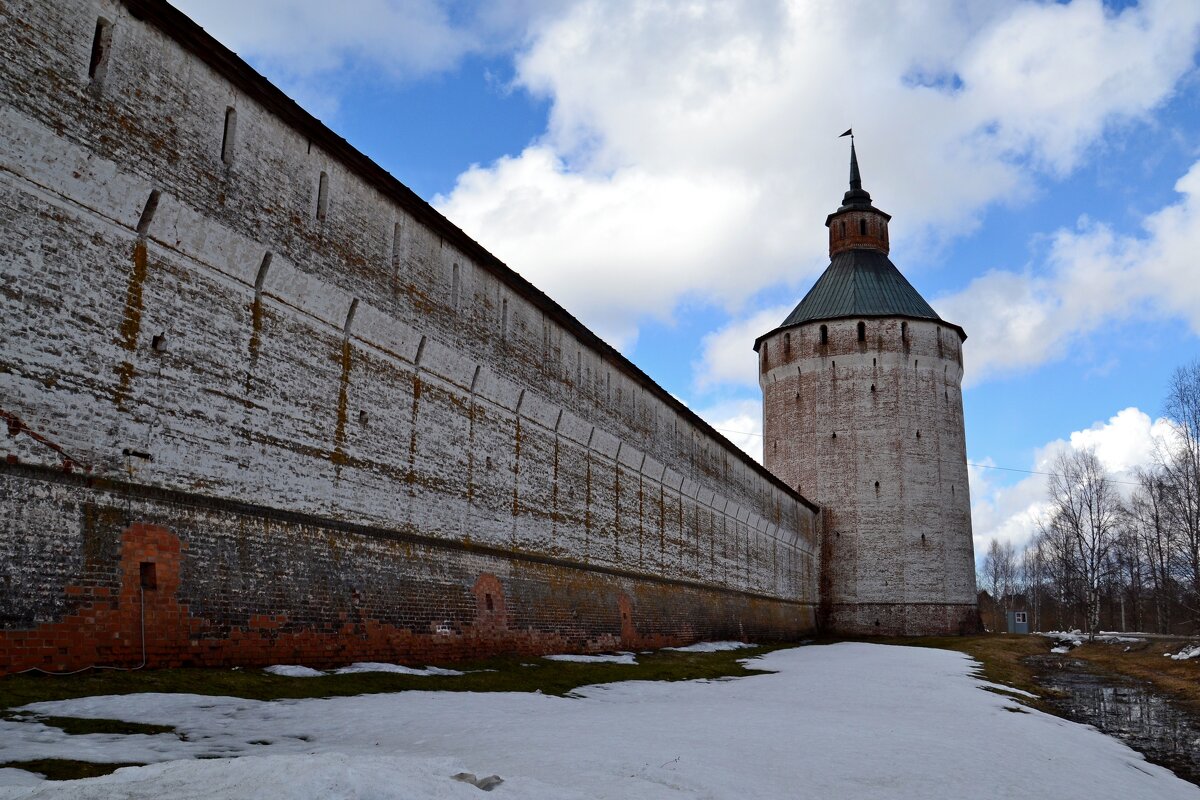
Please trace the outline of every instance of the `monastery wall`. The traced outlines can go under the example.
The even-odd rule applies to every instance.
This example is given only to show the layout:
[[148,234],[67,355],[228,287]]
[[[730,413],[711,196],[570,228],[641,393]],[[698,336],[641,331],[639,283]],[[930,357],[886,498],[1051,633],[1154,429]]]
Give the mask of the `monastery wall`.
[[170,8],[157,2],[27,1],[0,5],[0,226],[0,413],[7,423],[0,469],[0,666],[57,669],[142,660],[140,623],[151,664],[211,664],[456,658],[507,650],[538,652],[681,643],[703,637],[781,638],[801,635],[814,627],[819,562],[816,508],[747,457],[564,311]]

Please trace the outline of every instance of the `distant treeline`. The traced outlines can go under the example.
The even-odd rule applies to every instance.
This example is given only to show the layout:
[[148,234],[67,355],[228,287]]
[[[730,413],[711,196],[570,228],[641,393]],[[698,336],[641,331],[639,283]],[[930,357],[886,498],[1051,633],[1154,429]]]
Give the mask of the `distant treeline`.
[[1093,449],[1074,449],[1058,455],[1049,481],[1047,509],[1038,522],[1038,533],[1022,551],[1007,542],[992,540],[980,577],[982,614],[989,630],[1004,630],[1007,610],[1026,610],[1032,630],[1130,630],[1188,635],[1200,633],[1200,363],[1199,359],[1174,371],[1163,410],[1171,432],[1157,443],[1153,467],[1136,470],[1133,488],[1118,485],[1104,468]]

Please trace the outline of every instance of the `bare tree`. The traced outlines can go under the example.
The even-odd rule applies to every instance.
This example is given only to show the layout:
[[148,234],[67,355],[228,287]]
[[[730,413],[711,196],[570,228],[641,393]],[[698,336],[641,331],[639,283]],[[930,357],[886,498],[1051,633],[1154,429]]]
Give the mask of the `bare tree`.
[[1172,612],[1176,602],[1175,594],[1178,554],[1180,550],[1175,528],[1168,517],[1166,509],[1166,489],[1162,470],[1142,470],[1136,473],[1138,487],[1133,493],[1127,506],[1127,519],[1144,557],[1147,578],[1154,609],[1154,629],[1159,632],[1171,632]]
[[1049,481],[1049,497],[1051,504],[1051,527],[1069,549],[1082,582],[1086,612],[1085,628],[1093,639],[1100,625],[1100,605],[1102,585],[1111,567],[1110,555],[1117,534],[1122,511],[1119,495],[1092,448],[1061,453],[1055,462],[1055,470]]
[[984,578],[995,603],[1006,624],[1017,577],[1017,562],[1015,548],[1011,542],[993,539],[984,560]]
[[1189,590],[1186,604],[1192,615],[1194,624],[1200,627],[1200,359],[1175,370],[1165,405],[1165,411],[1174,435],[1160,461],[1164,481],[1166,510],[1182,538],[1180,542]]
[[1042,598],[1046,573],[1044,553],[1036,538],[1025,547],[1022,554],[1020,575],[1023,591],[1027,599],[1028,607],[1032,613],[1032,631],[1042,631]]
[[1136,527],[1132,522],[1129,514],[1125,513],[1121,517],[1111,551],[1111,569],[1109,573],[1110,592],[1119,610],[1119,631],[1129,631],[1131,623],[1134,630],[1142,630],[1142,613],[1146,571],[1146,563]]

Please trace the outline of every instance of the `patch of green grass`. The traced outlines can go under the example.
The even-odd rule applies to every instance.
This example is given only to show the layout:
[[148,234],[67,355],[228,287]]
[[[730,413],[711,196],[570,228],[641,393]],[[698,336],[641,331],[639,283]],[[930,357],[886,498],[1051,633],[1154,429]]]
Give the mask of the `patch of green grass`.
[[[712,653],[690,653],[660,650],[638,655],[636,665],[550,661],[536,656],[504,657],[453,665],[467,674],[459,676],[416,676],[387,673],[360,673],[307,678],[278,677],[256,668],[230,669],[196,668],[126,672],[96,671],[62,678],[31,674],[0,677],[0,709],[10,709],[36,702],[91,696],[147,692],[186,693],[265,700],[344,696],[412,690],[495,692],[534,692],[562,696],[581,686],[629,680],[674,681],[748,676],[765,672],[743,666],[739,661],[790,645],[766,645],[745,649]],[[147,726],[160,733],[174,730],[163,726]]]
[[96,777],[106,775],[124,767],[145,765],[140,763],[100,763],[63,759],[38,759],[40,760],[5,762],[0,763],[0,768],[16,768],[43,775],[47,780],[58,781]]
[[69,735],[104,734],[140,734],[151,735],[177,732],[173,726],[130,722],[118,720],[34,715],[25,719],[61,729]]

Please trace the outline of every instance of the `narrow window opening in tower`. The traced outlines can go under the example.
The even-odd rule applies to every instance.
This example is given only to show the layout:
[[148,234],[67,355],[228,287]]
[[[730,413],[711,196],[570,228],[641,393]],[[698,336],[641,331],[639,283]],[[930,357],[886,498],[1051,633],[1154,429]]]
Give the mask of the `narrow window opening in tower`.
[[857,338],[859,342],[866,342],[866,329],[865,322],[859,321],[857,325]]
[[393,227],[391,258],[391,267],[394,274],[398,271],[400,263],[402,228],[401,223],[397,221]]
[[875,384],[871,384],[870,389],[871,393],[875,393],[876,392],[876,388]]
[[502,299],[501,330],[502,339],[506,339],[508,334],[509,315],[508,310],[508,303],[507,299]]
[[785,357],[790,356],[790,333],[785,333],[784,338],[784,353]]
[[907,322],[903,321],[901,323],[901,337],[902,343],[907,343],[907,328],[908,330]]
[[867,223],[865,219],[859,219],[859,231],[860,235],[867,235]]
[[921,435],[920,431],[917,431],[916,434],[916,439],[918,439],[918,441],[921,437]]
[[874,488],[877,495],[880,491],[880,482],[875,480],[874,487]]
[[831,438],[836,440],[837,436],[836,432],[833,432]]
[[762,367],[764,370],[768,368],[769,354],[769,344],[764,341],[762,348]]
[[160,198],[160,191],[156,189],[151,191],[136,226],[136,232],[141,236],[145,236],[147,233],[155,215]]
[[828,329],[826,325],[821,325],[819,331],[819,341],[821,345],[828,345]]
[[316,213],[316,218],[322,222],[326,219],[328,208],[329,183],[327,173],[321,170],[319,178]]
[[877,365],[877,359],[875,358],[873,358],[873,367],[876,367]]
[[112,35],[112,23],[105,18],[98,18],[96,23],[89,64],[88,77],[92,85],[99,86],[104,78],[108,64]]
[[236,131],[236,110],[231,106],[226,108],[221,149],[221,159],[227,165],[233,162]]
[[459,263],[454,263],[452,269],[451,302],[452,307],[456,312],[459,306],[461,279],[460,275],[461,269]]
[[844,220],[839,223],[840,227],[840,235],[845,238],[846,232],[846,224]]
[[956,495],[955,494],[955,486],[952,484],[951,486],[952,496]]

